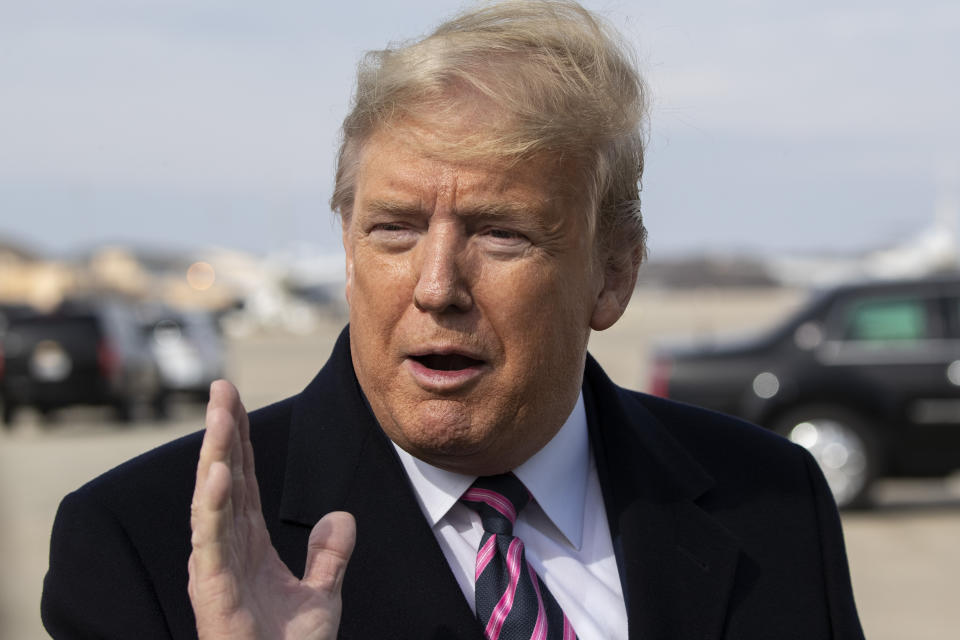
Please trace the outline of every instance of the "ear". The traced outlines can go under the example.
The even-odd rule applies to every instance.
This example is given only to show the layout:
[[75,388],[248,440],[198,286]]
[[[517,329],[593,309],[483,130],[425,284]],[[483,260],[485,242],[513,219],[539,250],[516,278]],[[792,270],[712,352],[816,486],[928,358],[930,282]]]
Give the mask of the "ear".
[[345,254],[345,295],[348,305],[350,305],[351,299],[354,270],[353,255],[353,248],[352,239],[350,233],[350,219],[345,219],[341,216],[342,242]]
[[605,330],[617,322],[624,312],[631,298],[637,279],[637,273],[643,257],[643,250],[638,247],[618,247],[608,252],[601,267],[602,284],[597,296],[590,323],[591,328],[598,331]]

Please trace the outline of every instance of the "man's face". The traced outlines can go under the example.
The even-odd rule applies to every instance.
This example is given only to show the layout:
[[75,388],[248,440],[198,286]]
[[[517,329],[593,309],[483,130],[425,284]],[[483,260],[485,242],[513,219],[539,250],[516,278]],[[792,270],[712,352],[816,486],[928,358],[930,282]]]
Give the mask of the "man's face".
[[[449,470],[486,475],[512,469],[535,453],[556,433],[573,407],[579,390],[590,328],[606,328],[620,316],[622,304],[611,320],[608,288],[594,250],[584,198],[573,195],[571,171],[546,154],[505,169],[490,163],[449,163],[409,142],[414,131],[403,126],[374,133],[362,151],[352,214],[344,223],[352,359],[361,385],[383,429],[394,442],[418,458]],[[430,142],[431,134],[418,131],[418,142]]]

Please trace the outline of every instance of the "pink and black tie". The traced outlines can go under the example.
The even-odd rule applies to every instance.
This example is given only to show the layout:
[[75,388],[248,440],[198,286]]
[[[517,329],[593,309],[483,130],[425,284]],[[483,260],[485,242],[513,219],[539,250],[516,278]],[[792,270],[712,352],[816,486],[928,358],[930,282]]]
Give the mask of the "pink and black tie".
[[485,628],[485,637],[489,640],[575,640],[576,634],[560,607],[526,559],[523,542],[512,534],[517,515],[530,500],[530,494],[519,480],[511,473],[497,476],[481,477],[464,493],[461,501],[480,514],[484,531],[477,557],[475,577],[477,618]]

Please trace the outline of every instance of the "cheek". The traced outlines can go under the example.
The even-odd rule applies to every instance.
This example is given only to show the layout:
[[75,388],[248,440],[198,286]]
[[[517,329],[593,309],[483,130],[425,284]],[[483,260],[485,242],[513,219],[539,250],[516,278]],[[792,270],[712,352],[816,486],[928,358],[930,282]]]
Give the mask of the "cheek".
[[387,260],[373,256],[373,259],[357,260],[348,284],[348,291],[352,309],[356,307],[364,313],[387,313],[390,309],[403,305],[412,299],[413,284],[408,266],[401,262]]
[[572,349],[576,351],[589,332],[589,316],[585,289],[581,281],[573,274],[564,273],[549,266],[537,265],[506,277],[489,278],[485,283],[485,314],[498,329],[501,339],[512,346],[516,353],[523,353],[528,366],[544,365]]
[[489,268],[484,279],[487,297],[497,301],[492,307],[498,313],[514,317],[513,324],[517,330],[522,330],[525,323],[555,325],[571,323],[587,325],[588,315],[584,312],[589,305],[589,294],[583,274],[572,270],[562,270],[553,264],[531,264],[515,270],[506,269],[498,274]]

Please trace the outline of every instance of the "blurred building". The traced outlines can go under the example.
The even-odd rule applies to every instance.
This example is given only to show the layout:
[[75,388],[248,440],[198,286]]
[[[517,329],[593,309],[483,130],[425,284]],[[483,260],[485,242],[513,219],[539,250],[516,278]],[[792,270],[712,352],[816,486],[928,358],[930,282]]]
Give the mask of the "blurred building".
[[12,242],[0,242],[0,304],[29,306],[39,311],[50,311],[68,299],[117,298],[136,303],[158,304],[175,310],[213,312],[224,319],[225,328],[232,334],[242,335],[257,331],[278,329],[299,334],[309,333],[316,328],[322,314],[343,317],[343,255],[331,256],[304,248],[300,252],[263,257],[225,248],[184,251],[166,251],[115,245],[96,247],[68,259],[43,257]]
[[10,241],[0,241],[0,303],[22,305],[26,305],[42,310],[51,309],[61,302],[65,294],[77,286],[77,276],[75,270],[69,265],[60,261],[44,260],[28,250]]

